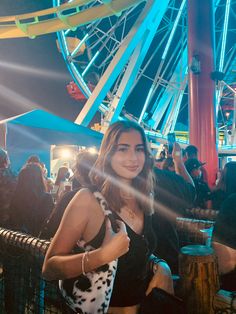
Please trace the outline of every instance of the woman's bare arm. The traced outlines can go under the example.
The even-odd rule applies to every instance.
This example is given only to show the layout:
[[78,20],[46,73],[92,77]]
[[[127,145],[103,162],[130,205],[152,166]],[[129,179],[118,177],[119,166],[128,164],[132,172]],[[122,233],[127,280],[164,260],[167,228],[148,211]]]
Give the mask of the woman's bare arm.
[[220,274],[224,274],[228,273],[234,269],[235,269],[236,265],[236,250],[227,246],[217,242],[213,242],[213,247],[215,251],[217,257],[219,270]]
[[[87,242],[95,236],[99,229],[104,219],[104,215],[100,207],[92,193],[88,190],[84,189],[77,193],[77,194],[69,204],[66,210],[61,223],[50,245],[46,255],[42,271],[44,278],[48,280],[55,280],[76,277],[82,273],[82,263],[83,253],[77,254],[71,254],[72,250],[75,246],[78,240],[83,239]],[[129,239],[122,225],[118,234],[113,234],[110,224],[106,223],[106,235],[102,247],[95,250],[89,253],[88,260],[86,264],[86,272],[93,270],[119,257],[128,251],[129,243]]]
[[178,143],[174,143],[173,151],[172,153],[172,157],[174,162],[175,168],[175,172],[184,178],[186,182],[190,183],[191,185],[195,186],[192,178],[186,169],[184,163],[182,159],[182,151],[180,146]]

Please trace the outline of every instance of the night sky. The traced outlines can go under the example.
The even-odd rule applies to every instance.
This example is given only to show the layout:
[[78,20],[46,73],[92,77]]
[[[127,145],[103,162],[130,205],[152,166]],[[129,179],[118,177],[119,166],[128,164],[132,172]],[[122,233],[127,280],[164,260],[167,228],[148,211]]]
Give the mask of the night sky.
[[[51,112],[67,119],[74,120],[81,109],[81,104],[71,98],[66,89],[66,85],[73,79],[70,76],[61,54],[58,52],[56,44],[56,34],[38,36],[35,40],[27,38],[19,39],[0,40],[0,120],[37,108],[46,109]],[[18,14],[42,9],[50,6],[51,1],[9,0],[1,0],[0,7],[1,16]]]
[[[38,36],[36,39],[22,38],[24,39],[18,39],[0,40],[0,120],[37,108],[46,109],[52,113],[71,120],[75,120],[83,105],[69,96],[65,87],[72,79],[61,55],[58,51],[56,45],[56,34]],[[0,16],[27,13],[47,8],[52,6],[52,0],[0,0]],[[150,88],[150,82],[144,80],[137,87],[134,93],[129,97],[126,107],[131,114],[138,116],[145,101],[145,93],[140,93],[140,87],[143,91]],[[185,110],[184,119],[186,119],[187,110]],[[182,111],[180,115],[184,115]]]
[[[56,34],[38,36],[36,39],[23,38],[19,39],[0,40],[0,120],[37,108],[46,109],[52,113],[71,120],[75,120],[83,105],[75,100],[67,93],[66,86],[72,79],[62,57],[56,46]],[[40,10],[48,8],[52,6],[52,0],[0,0],[0,16],[21,14]],[[140,93],[140,89],[144,91],[150,88],[150,82],[145,82],[145,78],[141,85],[137,85],[134,93],[128,98],[126,108],[132,114],[136,115],[134,108],[140,113],[144,102],[145,92]],[[178,120],[187,126],[187,97],[181,109]],[[227,43],[231,45],[236,41],[230,38]],[[230,24],[233,20],[231,16]]]

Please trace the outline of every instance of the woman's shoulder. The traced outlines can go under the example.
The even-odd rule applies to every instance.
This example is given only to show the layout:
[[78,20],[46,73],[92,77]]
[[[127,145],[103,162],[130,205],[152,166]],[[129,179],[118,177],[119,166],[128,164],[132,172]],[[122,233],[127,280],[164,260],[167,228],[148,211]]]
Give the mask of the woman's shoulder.
[[70,203],[70,207],[74,208],[83,208],[89,211],[89,210],[94,208],[94,206],[98,206],[98,204],[96,198],[90,188],[80,188],[73,198]]
[[79,189],[75,195],[75,197],[80,199],[83,200],[83,199],[92,201],[95,200],[94,191],[87,187],[83,187]]
[[96,217],[96,212],[97,214],[100,210],[99,204],[96,199],[92,192],[87,188],[81,188],[75,195],[69,203],[66,209],[63,217],[63,221],[69,221],[69,225],[82,225],[80,224],[86,225],[92,218]]

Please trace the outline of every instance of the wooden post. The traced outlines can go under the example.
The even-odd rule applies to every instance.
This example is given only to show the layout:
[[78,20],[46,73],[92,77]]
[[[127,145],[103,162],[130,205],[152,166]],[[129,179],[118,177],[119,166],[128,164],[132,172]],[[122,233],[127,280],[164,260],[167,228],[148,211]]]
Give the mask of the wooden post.
[[179,259],[180,290],[181,296],[186,303],[187,313],[190,314],[214,314],[213,305],[214,296],[219,289],[219,281],[218,270],[217,266],[216,257],[213,252],[212,248],[202,245],[190,245],[182,248],[180,252]]

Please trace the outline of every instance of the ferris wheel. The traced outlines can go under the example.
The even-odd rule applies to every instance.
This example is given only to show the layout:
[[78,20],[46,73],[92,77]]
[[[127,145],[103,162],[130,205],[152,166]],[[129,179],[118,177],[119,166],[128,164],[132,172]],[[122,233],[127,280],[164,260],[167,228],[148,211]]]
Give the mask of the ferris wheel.
[[[121,14],[101,19],[97,19],[86,26],[78,27],[76,31],[62,31],[58,33],[59,43],[66,63],[76,83],[88,99],[84,107],[78,116],[76,122],[88,125],[98,110],[102,113],[102,120],[104,126],[116,120],[121,114],[137,120],[148,128],[155,129],[160,126],[164,116],[169,116],[169,124],[164,123],[161,132],[165,135],[174,128],[185,92],[187,80],[186,62],[187,58],[186,51],[186,1],[174,1],[141,1]],[[102,1],[92,1],[83,9],[99,6]],[[78,45],[71,51],[69,44],[78,39]],[[57,6],[62,4],[60,0],[55,0],[53,5]],[[88,87],[92,82],[93,90]]]
[[[0,18],[0,38],[28,36],[33,37],[40,34],[58,31],[58,44],[75,83],[87,100],[82,110],[78,115],[76,123],[88,126],[96,114],[100,111],[103,127],[123,116],[136,120],[147,128],[153,130],[159,130],[163,136],[175,129],[180,113],[187,107],[188,99],[188,75],[189,67],[187,57],[187,19],[186,0],[151,0],[147,1],[137,0],[93,0],[75,0],[71,1],[53,0],[53,8],[46,10],[14,17]],[[217,113],[219,112],[219,128],[228,131],[230,116],[225,114],[235,115],[236,109],[235,84],[236,50],[236,44],[229,41],[230,36],[235,33],[232,20],[235,16],[233,0],[216,0],[214,6],[216,25],[215,33],[216,43],[217,101]],[[235,133],[235,116],[230,129]]]
[[[159,129],[163,135],[174,131],[180,111],[187,106],[188,97],[187,30],[186,0],[174,0],[172,1],[156,1],[142,2],[135,5],[121,14],[115,14],[114,16],[95,20],[86,26],[78,27],[76,31],[65,30],[58,33],[58,37],[65,61],[75,81],[88,100],[76,121],[86,125],[90,123],[98,109],[102,114],[104,126],[116,120],[121,114],[137,120],[152,129]],[[227,45],[227,39],[235,30],[229,28],[229,19],[234,15],[232,2],[226,0],[222,1],[216,0],[214,9],[216,21],[215,37],[217,46],[216,51],[217,73],[227,73],[225,80],[217,83],[217,106],[219,113],[218,121],[220,129],[229,130],[229,115],[233,115],[236,109],[235,98],[235,91],[232,87],[236,81],[234,74],[236,63],[236,45]],[[98,6],[103,1],[93,1],[82,8],[86,9]],[[72,51],[69,47],[71,41],[76,39],[78,43]],[[54,0],[54,6],[62,5],[61,0]],[[231,125],[231,129],[236,127]]]

